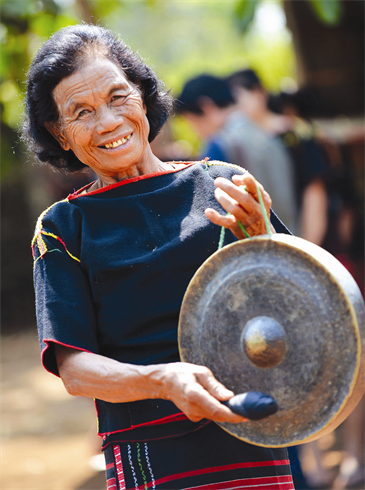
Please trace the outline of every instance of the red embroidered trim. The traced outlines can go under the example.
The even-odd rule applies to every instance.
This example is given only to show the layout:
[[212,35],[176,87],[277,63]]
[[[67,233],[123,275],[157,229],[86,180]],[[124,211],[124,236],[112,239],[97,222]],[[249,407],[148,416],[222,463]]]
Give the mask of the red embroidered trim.
[[190,166],[201,162],[170,162],[173,163],[184,163],[185,167],[181,168],[173,169],[161,172],[157,172],[146,174],[136,177],[118,182],[90,192],[85,195],[82,195],[81,192],[93,184],[93,182],[85,186],[81,189],[69,195],[67,198],[69,201],[81,197],[85,197],[101,193],[124,185],[146,179],[164,175],[177,172],[189,167]]
[[[232,469],[247,468],[261,467],[266,466],[271,466],[288,465],[290,464],[289,460],[274,460],[272,461],[264,461],[239,463],[221,466],[209,468],[200,469],[168,476],[157,480],[155,482],[156,485],[183,478],[210,473],[218,472],[223,471],[227,471]],[[143,486],[138,488],[143,489]]]
[[[128,428],[117,431],[112,432],[102,433],[98,432],[98,435],[102,437],[117,433],[127,432],[137,428],[159,425],[170,423],[178,421],[187,420],[186,416],[183,412],[180,412],[158,419],[140,424],[134,425]],[[75,349],[80,351],[92,353],[92,352],[86,349],[81,348],[63,343],[52,339],[43,339],[43,341],[46,345],[41,354],[41,361],[43,366],[47,371],[56,376],[60,378],[60,376],[47,369],[44,363],[44,357],[45,353],[50,347],[50,343],[53,343]],[[99,415],[95,398],[94,401],[97,419],[99,422]]]
[[132,425],[131,427],[111,432],[103,433],[99,433],[100,436],[108,436],[112,434],[120,433],[130,431],[134,429],[148,426],[152,426],[165,424],[183,420],[187,420],[187,416],[184,413],[180,412],[179,413],[164,417],[165,418],[158,419],[140,424],[136,425]]
[[[78,262],[80,262],[80,259],[79,259],[72,254],[71,254],[66,245],[64,241],[58,236],[52,233],[47,232],[43,230],[41,230],[37,238],[37,242],[40,250],[40,257],[43,258],[43,257],[48,250],[44,242],[43,241],[41,241],[40,235],[50,236],[56,239],[64,246],[65,250],[69,256]],[[43,246],[42,247],[42,242],[43,242]]]
[[113,448],[114,455],[116,464],[116,468],[117,476],[119,487],[120,490],[126,490],[125,481],[122,463],[121,457],[120,448],[118,445],[114,445]]
[[[68,202],[67,198],[60,201],[54,203],[50,206],[44,211],[42,212],[37,221],[34,236],[32,240],[31,245],[34,260],[35,258],[35,242],[37,241],[38,246],[41,254],[39,258],[43,257],[43,256],[47,251],[47,247],[41,236],[41,233],[55,237],[55,235],[48,233],[43,232],[43,219],[50,210],[57,204],[61,202]],[[74,258],[68,251],[66,248],[67,253],[68,253]]]
[[116,481],[116,479],[115,478],[111,478],[107,480],[107,490],[117,490]]
[[[187,434],[186,430],[185,432],[170,435],[156,438],[151,438],[145,439],[144,437],[143,442],[149,441],[147,442],[153,441],[164,440],[177,437],[186,435]],[[196,431],[200,429],[213,422],[209,420],[207,420],[207,421],[197,427],[188,433],[191,433]],[[126,442],[131,443],[137,442],[141,442],[141,440],[139,439],[131,439],[130,438],[123,440],[123,439],[118,441],[118,443],[122,443]],[[115,442],[116,441],[112,441],[102,446],[102,450],[105,450],[110,444],[114,444]]]
[[186,487],[186,490],[229,490],[244,488],[255,488],[255,490],[264,488],[267,489],[275,488],[277,490],[285,489],[288,490],[294,489],[292,478],[290,475],[282,475],[284,476],[267,477],[247,478],[243,479],[233,480],[211,484],[191,487]]
[[46,370],[47,371],[54,375],[58,377],[60,377],[61,376],[57,375],[51,371],[48,370],[44,363],[44,355],[47,350],[50,346],[49,343],[53,343],[57,344],[76,349],[77,350],[92,353],[92,352],[82,348],[77,347],[60,342],[53,339],[43,339],[43,342],[46,343],[46,346],[41,353],[41,361],[43,366]]
[[77,190],[74,190],[74,192],[69,194],[68,198],[72,198],[77,197],[85,190],[93,185],[93,184],[98,181],[96,180],[93,181],[87,184],[81,188]]

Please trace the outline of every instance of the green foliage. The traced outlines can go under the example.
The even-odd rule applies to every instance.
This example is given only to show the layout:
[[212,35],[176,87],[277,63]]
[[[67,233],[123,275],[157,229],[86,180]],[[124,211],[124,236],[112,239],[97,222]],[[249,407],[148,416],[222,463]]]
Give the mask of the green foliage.
[[336,25],[340,22],[342,15],[342,4],[340,0],[309,0],[311,6],[318,19],[325,24],[330,25]]
[[189,78],[203,72],[225,75],[237,69],[250,65],[259,70],[264,76],[270,89],[279,89],[281,78],[286,77],[295,78],[295,61],[290,36],[287,32],[271,37],[264,37],[259,32],[251,30],[244,37],[231,25],[235,2],[212,2],[172,2],[157,8],[146,9],[138,1],[124,10],[123,15],[104,18],[105,23],[114,31],[120,33],[123,39],[137,51],[165,82],[168,88],[172,88],[174,95],[178,94],[184,82]]
[[10,169],[21,165],[25,157],[25,152],[19,142],[17,131],[22,119],[26,75],[31,59],[41,43],[57,30],[68,25],[78,23],[78,18],[71,14],[63,12],[60,6],[53,0],[32,1],[22,0],[1,0],[0,46],[0,102],[2,111],[1,116],[1,148],[2,152],[1,169],[2,178],[9,174]]
[[175,141],[187,143],[187,147],[192,157],[193,156],[198,155],[200,149],[201,143],[198,137],[188,122],[183,117],[179,116],[172,116],[170,119],[171,128],[173,137]]
[[[109,15],[115,13],[116,11],[119,15],[126,3],[122,0],[88,0],[87,4],[91,14],[93,17],[94,23],[99,24],[104,24],[103,20]],[[141,0],[147,2],[148,4],[148,0]]]
[[234,11],[234,19],[237,26],[241,33],[246,33],[251,25],[255,15],[256,9],[261,0],[238,0],[235,6]]
[[[316,16],[321,22],[329,26],[336,25],[340,22],[343,13],[342,2],[341,0],[307,0]],[[235,8],[235,23],[242,34],[246,33],[250,28],[254,19],[257,8],[262,0],[237,0]]]

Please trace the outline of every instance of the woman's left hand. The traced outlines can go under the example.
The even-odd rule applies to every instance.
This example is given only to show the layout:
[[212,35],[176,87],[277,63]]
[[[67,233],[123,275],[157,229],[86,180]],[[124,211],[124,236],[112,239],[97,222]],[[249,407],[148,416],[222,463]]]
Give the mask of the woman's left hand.
[[[234,175],[231,182],[227,179],[219,177],[215,180],[216,189],[215,194],[216,199],[226,211],[231,214],[224,216],[220,215],[216,210],[209,208],[205,209],[205,214],[213,223],[230,229],[238,239],[242,239],[246,237],[236,221],[240,221],[250,236],[250,237],[267,234],[264,217],[262,213],[256,186],[258,184],[266,211],[268,217],[270,217],[271,199],[269,195],[264,189],[262,185],[250,174],[247,172],[242,175]],[[272,232],[275,233],[273,226],[271,225]],[[247,191],[243,188],[246,186]]]

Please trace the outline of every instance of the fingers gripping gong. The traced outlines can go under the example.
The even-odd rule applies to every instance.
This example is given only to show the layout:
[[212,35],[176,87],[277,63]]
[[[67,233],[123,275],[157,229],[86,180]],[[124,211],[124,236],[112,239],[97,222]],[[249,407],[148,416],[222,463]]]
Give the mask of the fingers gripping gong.
[[[242,175],[236,175],[232,177],[232,182],[223,178],[216,178],[215,183],[216,187],[215,196],[217,200],[229,215],[223,216],[216,211],[210,208],[206,210],[207,217],[215,224],[229,228],[240,239],[248,236],[254,236],[262,234],[271,233],[270,225],[268,225],[267,215],[270,213],[271,201],[270,197],[264,189],[249,173]],[[262,199],[262,203],[260,203],[260,197],[259,193],[261,193]],[[242,224],[246,231],[242,228]]]

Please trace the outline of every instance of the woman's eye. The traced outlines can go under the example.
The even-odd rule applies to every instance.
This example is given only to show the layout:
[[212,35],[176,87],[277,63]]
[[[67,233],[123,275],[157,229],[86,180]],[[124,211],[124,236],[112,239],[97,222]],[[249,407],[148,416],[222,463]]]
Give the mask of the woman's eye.
[[77,118],[78,118],[82,117],[88,114],[88,111],[86,110],[82,110],[78,113]]
[[112,95],[111,101],[114,102],[124,102],[127,96],[125,95],[114,95],[113,97]]

